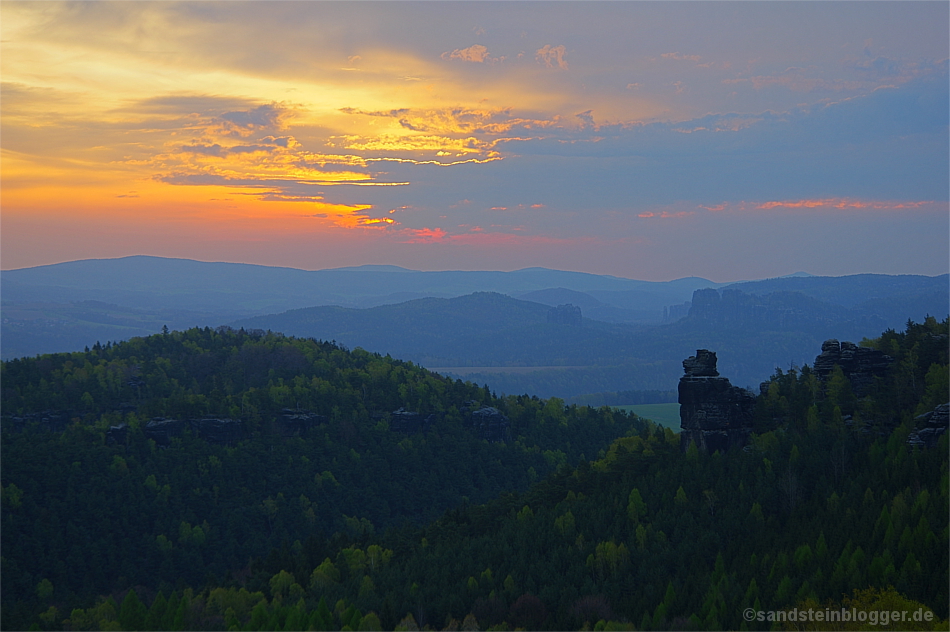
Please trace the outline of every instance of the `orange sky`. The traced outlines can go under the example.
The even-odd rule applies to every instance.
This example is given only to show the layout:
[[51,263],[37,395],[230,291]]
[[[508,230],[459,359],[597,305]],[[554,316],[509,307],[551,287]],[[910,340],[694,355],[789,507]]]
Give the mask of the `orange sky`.
[[[948,270],[947,7],[945,3],[526,3],[335,3],[331,2],[153,3],[4,3],[0,4],[2,99],[0,106],[0,264],[7,269],[78,259],[142,254],[317,268],[385,262],[418,269],[506,269],[541,266],[658,280],[694,275],[725,280],[807,271],[817,274],[868,272],[939,274]],[[841,257],[829,253],[851,234],[867,241],[868,252]]]

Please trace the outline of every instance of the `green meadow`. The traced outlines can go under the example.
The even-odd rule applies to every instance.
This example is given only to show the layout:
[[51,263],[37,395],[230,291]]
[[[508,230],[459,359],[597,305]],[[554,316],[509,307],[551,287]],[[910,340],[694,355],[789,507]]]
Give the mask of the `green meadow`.
[[680,428],[680,424],[679,403],[663,403],[661,404],[646,404],[622,406],[615,406],[614,408],[634,413],[639,416],[653,421],[658,424],[678,432]]

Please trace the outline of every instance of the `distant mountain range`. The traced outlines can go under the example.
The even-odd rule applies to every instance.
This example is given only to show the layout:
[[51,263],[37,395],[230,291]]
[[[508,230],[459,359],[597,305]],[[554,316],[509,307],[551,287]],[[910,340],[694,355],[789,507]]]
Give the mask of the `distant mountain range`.
[[86,260],[2,272],[3,301],[64,303],[92,299],[134,308],[172,307],[184,310],[254,314],[272,313],[317,305],[337,305],[349,307],[369,307],[425,297],[452,297],[483,291],[515,295],[551,288],[562,288],[586,293],[621,308],[650,312],[658,321],[665,305],[689,300],[694,289],[723,286],[706,279],[689,278],[666,282],[639,281],[611,276],[536,268],[508,272],[488,271],[417,271],[391,266],[364,266],[313,271],[246,264],[204,262],[144,256],[135,256],[116,259]]
[[481,271],[416,271],[394,266],[373,265],[314,271],[244,264],[206,262],[145,256],[137,256],[114,259],[86,260],[0,272],[3,322],[1,351],[4,358],[80,349],[97,341],[116,340],[155,333],[165,325],[173,329],[220,325],[236,319],[322,305],[365,308],[428,297],[448,298],[485,291],[515,296],[554,288],[591,295],[588,300],[604,302],[604,308],[589,315],[611,322],[661,322],[666,305],[687,302],[695,289],[722,286],[706,279],[690,278],[667,282],[648,282],[609,276],[535,268],[509,272]]
[[[718,351],[720,372],[739,385],[757,385],[778,367],[811,363],[822,341],[832,337],[856,342],[929,315],[942,319],[950,312],[949,277],[866,275],[820,277],[798,274],[782,278],[722,285],[695,277],[662,283],[537,268],[508,272],[419,272],[388,265],[313,271],[147,257],[84,261],[2,272],[2,358],[81,349],[96,343],[154,333],[163,328],[228,325],[335,341],[408,360],[488,385],[498,392],[567,397],[601,391],[673,389],[682,370],[680,362],[701,347]],[[584,317],[579,326],[552,318],[553,307],[569,304],[579,307]]]

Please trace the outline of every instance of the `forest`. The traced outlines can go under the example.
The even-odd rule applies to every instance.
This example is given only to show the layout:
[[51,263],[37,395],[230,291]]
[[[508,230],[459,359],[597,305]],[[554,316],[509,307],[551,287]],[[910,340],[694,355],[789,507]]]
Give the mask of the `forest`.
[[[749,447],[724,454],[681,449],[676,433],[609,407],[567,406],[561,399],[495,395],[488,387],[441,377],[411,363],[329,342],[228,328],[175,331],[71,353],[7,361],[2,364],[2,628],[140,630],[772,629],[772,623],[743,620],[743,609],[846,608],[924,610],[934,618],[880,629],[948,629],[948,554],[948,436],[927,449],[907,445],[917,417],[950,400],[948,362],[949,321],[930,318],[861,342],[893,357],[891,367],[867,396],[858,399],[839,370],[823,383],[808,366],[774,371],[755,403],[756,432]],[[188,428],[163,446],[147,435],[153,418],[239,420],[241,433],[225,441],[213,441]],[[485,439],[472,413],[490,408],[510,424],[505,441]],[[396,431],[393,412],[401,408],[433,421],[413,432]],[[320,420],[310,429],[288,432],[277,422],[288,410]]]

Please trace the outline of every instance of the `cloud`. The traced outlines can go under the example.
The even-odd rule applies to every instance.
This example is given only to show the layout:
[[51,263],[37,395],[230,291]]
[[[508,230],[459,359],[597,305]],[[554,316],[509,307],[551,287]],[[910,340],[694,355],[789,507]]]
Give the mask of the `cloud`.
[[831,208],[841,210],[849,209],[860,210],[914,210],[934,205],[934,201],[900,201],[878,200],[864,200],[848,198],[821,198],[819,199],[810,199],[775,201],[770,201],[757,204],[754,208],[760,210],[768,210],[778,208],[785,208],[789,209],[802,208],[810,209],[815,208]]
[[490,57],[487,47],[479,44],[476,44],[464,49],[456,49],[451,52],[442,53],[441,58],[445,60],[450,60],[455,59],[463,61],[475,63],[494,62],[499,61],[499,59]]
[[916,60],[901,60],[880,56],[872,57],[866,48],[864,57],[847,59],[844,63],[845,67],[855,72],[867,80],[874,81],[882,81],[890,83],[904,83],[911,80],[932,75],[941,76],[947,76],[948,59],[934,60],[930,59]]
[[647,219],[651,218],[670,219],[679,219],[695,215],[695,212],[687,211],[672,212],[668,211],[662,211],[660,212],[647,212],[639,213],[638,217]]
[[381,218],[371,218],[367,217],[359,220],[358,223],[360,226],[373,227],[385,227],[391,225],[398,225],[398,222],[390,218],[385,217]]
[[178,151],[185,153],[199,154],[217,157],[223,157],[229,152],[219,144],[216,143],[212,145],[207,145],[197,144],[180,146]]
[[[332,137],[327,144],[341,146],[351,151],[362,152],[448,152],[461,156],[468,154],[476,154],[490,151],[495,143],[488,141],[482,141],[476,137],[454,138],[432,134],[406,135],[382,134],[370,137],[364,137],[353,135],[341,137]],[[389,158],[396,161],[416,162],[411,159]]]
[[[604,242],[599,237],[586,236],[565,238],[542,234],[525,234],[497,231],[486,231],[480,226],[463,225],[458,228],[468,228],[465,232],[451,234],[441,228],[399,229],[395,233],[401,243],[426,244],[436,243],[482,247],[502,246],[509,248],[523,248],[542,245],[567,246],[590,246]],[[521,230],[523,227],[516,227],[512,230]]]
[[217,143],[211,145],[197,144],[185,145],[180,146],[179,151],[184,153],[199,154],[223,158],[235,154],[262,153],[270,153],[278,150],[281,145],[266,144],[236,145],[228,147],[224,147]]
[[819,77],[808,76],[807,69],[792,67],[775,76],[760,75],[743,78],[724,79],[723,83],[729,85],[743,83],[750,83],[755,90],[761,90],[773,86],[780,86],[792,91],[805,93],[854,91],[866,86],[864,82],[844,79],[834,79],[830,80]]
[[[153,179],[167,184],[193,186],[240,186],[260,188],[272,188],[279,187],[288,183],[286,180],[274,179],[269,180],[265,179],[241,178],[209,173],[174,173],[162,175],[156,175]],[[295,182],[307,186],[315,186],[319,183],[307,183]]]
[[300,146],[300,143],[295,140],[292,136],[277,137],[271,136],[267,136],[259,140],[260,142],[274,145],[286,148],[295,148]]
[[[153,176],[152,180],[173,185],[200,186],[220,186],[257,189],[266,189],[269,194],[280,195],[284,199],[299,198],[308,200],[323,195],[323,191],[313,191],[317,187],[339,186],[343,185],[381,187],[406,186],[409,182],[379,182],[370,180],[348,179],[315,179],[309,180],[289,178],[241,177],[211,173],[189,173],[178,172]],[[355,174],[360,177],[366,177],[361,174]]]
[[536,51],[535,58],[539,62],[544,63],[546,67],[551,68],[556,67],[563,70],[568,69],[568,64],[565,58],[566,52],[565,46],[561,45],[553,47],[550,45],[547,45]]
[[698,55],[684,55],[678,52],[673,52],[671,53],[665,53],[661,54],[661,58],[666,59],[681,61],[692,61],[696,62],[700,61],[702,57]]
[[[364,160],[367,162],[393,162],[417,165],[433,165],[441,167],[448,167],[466,164],[482,164],[502,160],[504,158],[500,156],[493,156],[483,159],[473,158],[448,162],[444,162],[436,160],[420,160],[392,157],[368,158]],[[448,155],[448,152],[440,151],[436,155],[443,156]]]
[[446,237],[447,232],[438,227],[437,228],[405,229],[399,231],[402,238],[402,243],[433,243],[442,241]]
[[288,112],[284,106],[276,103],[265,104],[249,110],[227,112],[221,115],[221,118],[237,126],[250,129],[279,126],[283,118],[285,118]]
[[242,108],[249,110],[254,108],[256,102],[252,100],[238,97],[224,97],[212,95],[192,93],[177,93],[145,98],[136,100],[128,107],[120,109],[119,111],[133,111],[139,113],[182,114],[180,115],[194,114],[202,116],[215,116],[228,111],[240,110]]
[[475,134],[498,135],[508,133],[514,129],[535,129],[556,126],[556,122],[549,119],[543,119],[513,116],[511,107],[491,108],[480,108],[459,106],[438,108],[404,108],[388,110],[361,110],[353,108],[344,108],[339,111],[347,114],[396,119],[401,127],[413,131],[452,135],[465,134]]
[[595,126],[594,119],[592,114],[592,110],[588,110],[574,115],[586,125],[591,127]]
[[245,110],[236,110],[223,113],[217,119],[221,126],[219,132],[228,135],[247,136],[258,130],[273,129],[282,129],[293,112],[282,104],[274,103],[269,103]]
[[[947,209],[947,201],[923,200],[904,200],[866,199],[850,197],[823,197],[815,198],[756,201],[727,201],[716,204],[700,204],[696,208],[715,214],[721,213],[750,214],[766,211],[815,211],[821,214],[833,214],[842,215],[852,212],[903,212],[942,213]],[[641,217],[658,217],[660,213],[646,212],[639,215]]]

